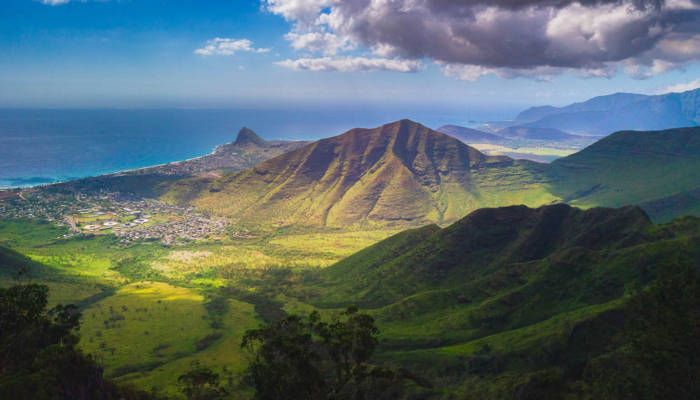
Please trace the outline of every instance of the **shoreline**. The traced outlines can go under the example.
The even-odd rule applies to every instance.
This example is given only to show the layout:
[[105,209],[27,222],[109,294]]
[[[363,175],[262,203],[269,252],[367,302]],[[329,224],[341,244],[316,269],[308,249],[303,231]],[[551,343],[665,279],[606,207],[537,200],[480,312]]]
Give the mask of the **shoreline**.
[[211,152],[206,154],[194,157],[181,160],[158,164],[143,167],[124,170],[116,172],[90,176],[77,179],[84,179],[93,177],[106,176],[116,176],[120,174],[125,174],[130,172],[134,172],[146,169],[161,167],[174,164],[178,164],[186,162],[193,161],[217,154],[218,149],[230,143],[215,146]]
[[[39,188],[45,187],[83,179],[87,179],[100,177],[119,176],[151,168],[155,168],[175,164],[198,160],[216,154],[219,149],[231,143],[228,143],[217,145],[209,153],[198,156],[180,160],[134,168],[112,172],[108,172],[92,175],[87,175],[82,177],[58,178],[54,181],[46,183],[29,184],[25,185],[15,186],[0,187],[0,193],[6,192],[26,190],[26,189]],[[0,178],[0,181],[5,180],[9,180],[24,179],[22,178]],[[26,178],[27,180],[41,178],[43,177],[33,177],[31,178]]]

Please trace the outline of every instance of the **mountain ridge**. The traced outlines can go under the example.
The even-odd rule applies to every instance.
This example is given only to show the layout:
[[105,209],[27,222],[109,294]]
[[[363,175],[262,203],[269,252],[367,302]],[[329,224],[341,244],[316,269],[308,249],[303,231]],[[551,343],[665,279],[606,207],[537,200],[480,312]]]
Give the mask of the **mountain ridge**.
[[516,118],[517,124],[527,127],[548,128],[559,129],[569,133],[573,133],[597,135],[605,135],[622,130],[657,130],[673,128],[696,126],[700,125],[700,88],[684,92],[655,95],[644,95],[625,93],[617,93],[604,96],[600,96],[581,102],[562,107],[543,106],[530,108],[520,113]]
[[[193,193],[186,187],[179,191],[176,186],[167,199],[178,202],[185,201],[212,212],[217,212],[252,222],[263,221],[281,226],[294,223],[322,226],[345,226],[361,223],[385,225],[409,223],[414,224],[453,221],[480,204],[489,204],[494,198],[485,198],[479,187],[480,183],[488,183],[488,190],[495,190],[491,182],[483,182],[491,171],[497,169],[507,177],[531,165],[501,156],[488,156],[454,138],[409,120],[401,120],[372,129],[353,129],[343,134],[315,142],[262,163],[251,169],[206,182],[206,189]],[[516,189],[527,191],[528,187]]]
[[[543,393],[559,392],[574,393],[591,363],[626,346],[618,335],[625,327],[629,303],[665,271],[681,267],[700,268],[700,219],[688,216],[663,225],[654,225],[639,207],[579,209],[563,204],[535,208],[516,206],[477,210],[448,227],[427,226],[398,233],[323,270],[313,289],[310,303],[318,308],[332,310],[349,301],[370,311],[382,332],[379,359],[395,361],[438,380],[464,380],[463,393],[472,393],[465,398],[514,398],[521,390],[516,387],[520,376],[538,377],[557,370],[548,380]],[[485,386],[504,388],[504,382],[514,383],[512,391],[479,392]]]
[[[520,205],[495,208],[484,208],[476,210],[449,226],[441,229],[431,225],[401,234],[389,241],[409,242],[409,246],[400,246],[402,252],[392,252],[396,258],[366,261],[366,254],[353,255],[323,271],[323,275],[339,282],[345,282],[350,292],[342,294],[367,308],[382,307],[416,293],[414,287],[425,285],[448,285],[458,284],[478,271],[465,266],[479,266],[479,273],[492,273],[503,264],[518,264],[547,258],[555,251],[580,247],[592,250],[630,247],[646,240],[644,231],[653,225],[647,214],[640,207],[628,206],[617,209],[604,208],[578,209],[565,204],[558,204],[532,208]],[[387,277],[395,275],[398,269],[405,269],[401,283],[382,282]],[[393,290],[386,290],[387,285],[399,285]],[[376,247],[387,247],[386,242],[379,242]],[[411,234],[416,234],[422,239],[411,239]]]
[[656,221],[667,221],[678,216],[684,211],[696,210],[689,204],[672,200],[666,201],[661,200],[683,193],[690,193],[700,187],[700,135],[700,127],[692,127],[653,131],[619,131],[599,141],[579,152],[552,162],[549,167],[550,185],[551,193],[568,203],[585,207],[605,205],[614,207],[630,204],[646,204],[645,208]]
[[597,96],[582,102],[576,102],[566,106],[561,107],[549,106],[537,106],[529,108],[519,113],[516,117],[516,121],[533,122],[549,115],[560,113],[583,111],[605,111],[609,109],[628,105],[637,101],[645,99],[651,96],[639,94],[621,92],[618,92],[608,95]]
[[475,209],[521,204],[532,206],[563,202],[586,208],[600,206],[618,207],[630,204],[645,204],[655,220],[670,220],[683,210],[696,211],[687,204],[692,195],[677,200],[655,201],[700,188],[700,175],[694,172],[700,169],[700,128],[685,128],[645,132],[618,132],[577,153],[546,164],[497,156],[488,156],[452,137],[407,120],[402,120],[372,129],[353,129],[341,135],[317,141],[264,162],[248,170],[209,179],[183,180],[170,184],[162,199],[169,202],[193,205],[207,212],[234,218],[244,224],[273,227],[288,226],[344,227],[417,226],[432,223],[445,224],[453,222]]

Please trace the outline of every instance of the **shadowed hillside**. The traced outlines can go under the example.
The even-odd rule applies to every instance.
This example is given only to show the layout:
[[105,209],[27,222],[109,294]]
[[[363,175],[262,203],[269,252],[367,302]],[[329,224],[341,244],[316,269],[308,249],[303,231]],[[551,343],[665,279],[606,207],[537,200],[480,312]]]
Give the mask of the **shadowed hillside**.
[[46,271],[46,267],[39,263],[34,261],[23,255],[4,246],[0,245],[0,278],[10,279],[29,278],[42,273]]
[[242,221],[257,224],[332,226],[373,225],[416,225],[431,222],[444,223],[456,220],[470,211],[485,206],[518,203],[535,204],[553,200],[537,187],[542,167],[534,163],[514,160],[506,157],[490,157],[453,138],[411,121],[403,120],[373,129],[354,129],[342,135],[318,141],[263,163],[247,171],[208,181],[184,181],[174,184],[165,199],[178,202],[187,202],[213,213],[236,217]]
[[[696,209],[687,200],[692,197],[691,193],[700,187],[700,127],[645,132],[625,131],[615,133],[577,153],[554,161],[551,165],[550,172],[552,180],[551,193],[569,203],[586,207],[600,205],[616,207],[628,204],[642,204],[655,220],[668,220]],[[677,198],[675,202],[672,197],[688,193],[684,198]]]
[[584,211],[561,204],[532,209],[522,206],[477,210],[449,227],[442,229],[431,226],[401,233],[342,261],[324,271],[325,275],[342,284],[346,292],[334,290],[330,295],[352,300],[370,307],[381,307],[425,290],[459,286],[490,273],[503,273],[503,268],[546,258],[557,252],[579,248],[591,250],[614,249],[633,246],[644,241],[644,230],[652,226],[650,220],[641,209],[634,207],[615,209],[596,208]]
[[616,351],[622,344],[619,334],[624,328],[629,302],[657,278],[659,271],[680,268],[700,269],[700,220],[688,216],[665,225],[653,225],[643,211],[636,207],[581,210],[565,205],[554,205],[533,209],[521,206],[477,210],[451,226],[441,229],[433,225],[400,233],[353,255],[323,271],[311,303],[321,308],[336,308],[351,301],[373,311],[382,333],[380,357],[422,372],[425,377],[449,384],[462,380],[460,392],[470,394],[467,398],[516,398],[528,381],[545,377],[540,389],[558,398],[565,392],[573,393],[581,387],[575,382],[587,379],[584,372],[596,358]]

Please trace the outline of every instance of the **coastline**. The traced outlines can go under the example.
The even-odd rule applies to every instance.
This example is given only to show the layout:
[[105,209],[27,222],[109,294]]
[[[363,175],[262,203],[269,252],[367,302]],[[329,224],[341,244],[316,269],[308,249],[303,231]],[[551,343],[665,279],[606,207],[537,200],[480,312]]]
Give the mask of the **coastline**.
[[135,172],[147,169],[160,167],[192,161],[195,161],[206,157],[211,156],[216,154],[218,150],[229,143],[224,144],[215,146],[213,150],[209,153],[202,155],[194,157],[181,160],[173,161],[165,163],[151,165],[143,167],[131,169],[91,176],[87,176],[83,178],[78,178],[81,179],[102,176],[118,176],[121,174],[126,174],[131,172]]
[[119,176],[144,170],[192,161],[195,161],[210,156],[214,155],[223,147],[231,143],[216,145],[209,153],[193,157],[164,163],[149,165],[141,167],[108,172],[97,173],[83,176],[69,177],[36,177],[0,178],[0,182],[4,181],[23,180],[27,181],[36,180],[52,180],[49,182],[40,183],[11,186],[0,186],[0,193],[6,192],[17,191],[27,189],[47,187],[77,180],[100,177]]

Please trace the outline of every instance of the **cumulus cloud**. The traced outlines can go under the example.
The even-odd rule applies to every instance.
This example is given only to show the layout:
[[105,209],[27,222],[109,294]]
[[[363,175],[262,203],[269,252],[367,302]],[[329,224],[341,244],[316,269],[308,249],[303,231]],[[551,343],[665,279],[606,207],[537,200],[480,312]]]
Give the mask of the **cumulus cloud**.
[[302,25],[305,27],[312,26],[317,17],[326,7],[339,2],[338,0],[261,0],[267,9],[273,13],[281,15],[287,20]]
[[233,55],[237,52],[249,52],[264,53],[270,51],[270,49],[264,48],[254,48],[252,41],[245,39],[219,38],[215,38],[208,41],[204,47],[195,50],[194,53],[205,56],[222,55],[228,56]]
[[678,93],[698,89],[700,89],[700,78],[699,78],[692,81],[678,84],[670,86],[666,88],[658,93],[667,93],[671,92]]
[[304,58],[293,60],[289,59],[275,63],[281,66],[297,70],[345,72],[382,71],[411,72],[415,72],[421,69],[421,62],[414,60],[388,59],[382,58],[348,57],[338,58],[323,57],[319,58]]
[[321,52],[327,55],[332,55],[336,54],[341,50],[345,50],[351,47],[347,40],[333,34],[326,32],[308,32],[304,33],[291,32],[285,35],[285,37],[290,43],[293,48],[299,50],[306,50],[314,52]]
[[332,55],[351,49],[365,49],[383,59],[419,60],[428,58],[443,66],[444,74],[460,79],[474,79],[489,73],[508,76],[547,75],[573,69],[587,76],[610,76],[619,69],[636,71],[641,79],[700,59],[700,0],[376,0],[262,0],[265,9],[291,22],[293,27],[287,38],[295,49]]

